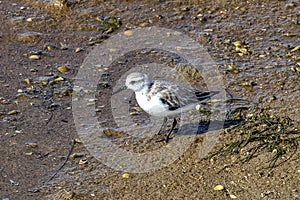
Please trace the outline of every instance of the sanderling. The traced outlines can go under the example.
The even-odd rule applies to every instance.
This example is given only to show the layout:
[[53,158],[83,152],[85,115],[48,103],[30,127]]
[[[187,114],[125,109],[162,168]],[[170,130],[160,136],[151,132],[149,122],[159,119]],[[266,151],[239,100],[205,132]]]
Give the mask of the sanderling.
[[178,84],[176,83],[163,80],[150,80],[146,74],[136,72],[128,75],[126,79],[126,82],[125,86],[135,92],[136,99],[139,105],[144,111],[153,116],[164,117],[164,123],[161,125],[163,126],[167,120],[167,117],[173,116],[173,122],[172,126],[170,130],[166,136],[165,141],[168,142],[170,135],[177,124],[177,120],[174,116],[184,111],[190,110],[194,108],[200,102],[205,102],[209,100],[213,96],[219,92],[212,92],[205,91],[203,92],[194,90]]

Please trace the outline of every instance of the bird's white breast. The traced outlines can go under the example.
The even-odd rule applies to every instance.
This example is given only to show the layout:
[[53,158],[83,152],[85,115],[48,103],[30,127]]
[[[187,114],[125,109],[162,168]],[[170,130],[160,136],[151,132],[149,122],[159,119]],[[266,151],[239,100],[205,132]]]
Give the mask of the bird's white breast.
[[163,112],[169,111],[168,110],[168,106],[163,104],[158,94],[150,98],[147,97],[143,92],[136,92],[136,98],[139,105],[143,110],[151,115],[156,116],[161,116]]

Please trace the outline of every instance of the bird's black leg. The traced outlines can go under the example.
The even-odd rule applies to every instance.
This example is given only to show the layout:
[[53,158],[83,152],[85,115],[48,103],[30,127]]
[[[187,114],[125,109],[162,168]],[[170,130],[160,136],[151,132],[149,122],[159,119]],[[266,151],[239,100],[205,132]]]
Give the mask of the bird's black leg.
[[167,118],[165,117],[164,116],[164,120],[158,133],[156,134],[159,135],[160,135],[166,122],[167,122]]
[[172,126],[169,132],[165,138],[165,142],[167,143],[169,141],[170,137],[171,134],[177,124],[177,121],[175,117],[173,120]]

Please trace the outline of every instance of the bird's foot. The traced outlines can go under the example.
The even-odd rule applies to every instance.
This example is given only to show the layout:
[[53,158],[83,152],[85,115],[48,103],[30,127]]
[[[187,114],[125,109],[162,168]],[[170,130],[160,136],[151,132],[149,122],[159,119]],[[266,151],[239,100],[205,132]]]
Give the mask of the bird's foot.
[[164,142],[168,143],[170,139],[172,139],[174,138],[169,136],[171,135],[169,134],[167,135],[163,138],[161,138],[155,141],[158,142]]

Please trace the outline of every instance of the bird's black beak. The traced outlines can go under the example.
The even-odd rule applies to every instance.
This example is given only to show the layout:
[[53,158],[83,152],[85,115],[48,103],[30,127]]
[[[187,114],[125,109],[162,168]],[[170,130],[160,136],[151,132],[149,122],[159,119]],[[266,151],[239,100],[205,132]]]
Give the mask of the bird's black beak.
[[125,85],[121,87],[115,91],[112,92],[112,95],[114,95],[122,91],[127,89],[127,87]]

